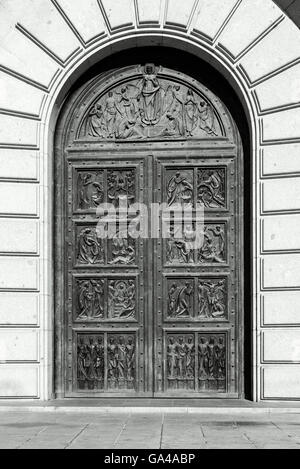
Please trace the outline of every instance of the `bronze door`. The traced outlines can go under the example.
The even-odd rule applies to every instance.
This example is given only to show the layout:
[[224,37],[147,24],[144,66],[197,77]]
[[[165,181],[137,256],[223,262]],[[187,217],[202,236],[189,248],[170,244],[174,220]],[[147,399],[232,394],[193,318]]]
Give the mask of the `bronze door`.
[[[236,128],[222,104],[199,84],[184,82],[189,78],[164,69],[151,78],[140,67],[128,69],[121,75],[106,76],[81,89],[65,111],[60,124],[56,144],[56,184],[55,203],[56,225],[56,397],[112,397],[116,396],[193,397],[241,397],[243,392],[243,306],[241,241],[242,237],[242,153]],[[154,82],[169,101],[168,110],[163,114],[161,97],[151,108],[148,100],[144,101],[143,124],[128,120],[127,112],[135,113],[137,108],[133,97],[124,96],[124,79],[128,82],[127,89],[138,88],[143,73]],[[104,104],[95,104],[95,95],[100,103],[106,102],[106,114],[101,114]],[[179,100],[179,89],[184,99],[179,106],[172,103]],[[206,116],[199,117],[205,98]],[[188,210],[188,218],[180,219],[183,208]],[[195,233],[200,234],[200,244],[194,244]],[[112,110],[113,100],[118,103],[117,110]],[[110,211],[103,211],[105,204],[110,204]],[[164,119],[170,124],[166,133]],[[117,134],[117,114],[120,114]],[[171,104],[175,114],[170,115]]]
[[[238,261],[242,262],[239,252],[240,227],[238,222],[239,204],[237,177],[238,163],[233,151],[212,152],[210,156],[204,151],[197,151],[190,149],[188,159],[181,151],[175,154],[155,155],[155,177],[158,189],[157,197],[159,201],[165,202],[167,209],[175,208],[172,212],[161,213],[162,232],[169,230],[166,237],[157,241],[154,272],[155,298],[154,306],[155,356],[155,395],[160,396],[239,397],[240,360],[241,328],[239,309],[241,306],[239,293],[240,281]],[[178,207],[191,206],[182,224]],[[194,232],[201,233],[198,244],[194,245]],[[196,210],[197,205],[203,208],[203,213]]]

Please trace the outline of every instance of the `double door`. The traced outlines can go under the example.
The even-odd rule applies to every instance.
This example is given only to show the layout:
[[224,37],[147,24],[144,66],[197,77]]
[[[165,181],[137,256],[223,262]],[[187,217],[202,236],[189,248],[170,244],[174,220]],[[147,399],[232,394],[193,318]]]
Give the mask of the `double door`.
[[239,178],[241,171],[236,153],[231,149],[214,150],[192,149],[188,151],[173,150],[169,151],[124,152],[68,154],[66,165],[64,247],[64,316],[63,335],[64,351],[63,378],[66,397],[152,396],[157,397],[240,397],[242,392],[242,346],[243,342],[241,273],[242,261],[240,249],[243,223],[240,202],[241,182]]

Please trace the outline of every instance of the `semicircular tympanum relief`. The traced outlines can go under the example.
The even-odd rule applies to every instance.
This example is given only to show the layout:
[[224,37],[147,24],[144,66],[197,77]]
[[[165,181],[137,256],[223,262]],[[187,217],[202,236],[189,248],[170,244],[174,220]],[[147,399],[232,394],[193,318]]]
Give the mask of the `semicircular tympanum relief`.
[[[117,73],[104,74],[97,77],[79,98],[81,104],[76,106],[77,112],[74,123],[76,128],[76,140],[93,142],[104,141],[130,141],[184,139],[212,139],[229,137],[231,127],[221,103],[213,94],[198,82],[183,74],[152,64],[146,64],[133,67],[127,67]],[[82,111],[78,114],[79,107]]]

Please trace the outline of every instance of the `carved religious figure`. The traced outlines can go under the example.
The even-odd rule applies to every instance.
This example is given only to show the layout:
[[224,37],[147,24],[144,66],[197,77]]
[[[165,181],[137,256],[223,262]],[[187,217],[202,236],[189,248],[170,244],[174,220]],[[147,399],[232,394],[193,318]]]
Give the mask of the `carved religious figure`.
[[167,239],[167,247],[166,254],[168,263],[185,263],[190,264],[194,263],[194,254],[195,232],[193,226],[188,224],[183,229],[182,238],[178,237],[174,237],[175,235],[174,230],[171,229],[169,232],[169,236]]
[[186,347],[186,368],[187,378],[194,378],[195,374],[195,347],[193,339],[193,337],[189,336],[187,340]]
[[215,127],[215,118],[214,113],[212,108],[207,102],[203,101],[201,101],[199,105],[199,127],[209,135],[212,135],[217,136],[216,130]]
[[225,318],[226,312],[226,283],[225,279],[220,280],[214,279],[206,279],[204,280],[199,280],[198,290],[199,304],[199,317],[205,319],[221,319]]
[[169,337],[169,340],[167,348],[167,361],[168,377],[172,379],[176,378],[176,373],[175,375],[177,363],[177,345],[173,336]]
[[196,129],[198,121],[198,105],[193,92],[191,89],[188,89],[185,99],[184,104],[184,110],[185,124],[186,136],[189,137],[193,137],[194,133],[195,128]]
[[117,374],[117,352],[118,348],[114,337],[110,337],[108,341],[107,350],[108,372],[108,382],[110,387],[114,387],[116,386]]
[[77,348],[77,377],[79,389],[84,389],[85,384],[87,381],[88,377],[86,371],[86,364],[87,348],[84,342],[84,341],[83,337],[79,337],[79,342]]
[[198,169],[198,202],[199,202],[208,208],[223,208],[225,205],[225,169]]
[[203,233],[204,237],[203,245],[199,250],[199,263],[221,263],[225,262],[225,240],[224,225],[206,225]]
[[172,389],[194,389],[195,385],[195,350],[194,337],[191,335],[187,336],[183,335],[177,335],[175,336],[171,335],[168,337],[167,350],[167,372],[168,386]]
[[135,378],[135,346],[133,340],[133,339],[130,335],[127,340],[126,349],[126,367],[127,383],[128,381],[130,387]]
[[135,301],[136,289],[134,280],[111,280],[109,284],[108,313],[110,318],[119,319],[129,319],[135,317]]
[[172,284],[168,294],[169,299],[168,304],[168,311],[169,317],[178,318],[184,317],[188,317],[192,315],[192,308],[193,288],[192,283],[186,281],[184,285],[179,286],[175,283]]
[[83,228],[79,233],[78,240],[77,253],[77,260],[79,264],[104,264],[104,254],[103,241],[97,237],[96,228]]
[[101,104],[98,103],[93,106],[94,107],[90,110],[87,122],[87,134],[92,137],[98,137],[103,138],[107,137],[104,112]]
[[218,342],[215,347],[216,365],[215,369],[217,378],[221,380],[224,380],[226,375],[226,348],[223,337],[219,337]]
[[111,249],[110,255],[111,259],[110,258],[109,264],[116,264],[129,265],[134,263],[135,259],[135,247],[134,240],[130,237],[128,237],[128,234],[124,232],[118,232],[113,238],[110,243]]
[[143,115],[142,120],[143,124],[148,125],[155,125],[159,120],[161,116],[161,108],[162,104],[161,95],[161,86],[158,79],[156,74],[154,64],[146,64],[145,69],[142,81],[140,97],[140,104],[143,111]]
[[104,297],[104,284],[103,280],[80,280],[77,282],[78,294],[78,313],[77,319],[84,320],[100,319],[104,317],[104,309],[103,305]]
[[78,206],[80,210],[92,209],[98,207],[102,203],[104,199],[103,180],[102,181],[103,175],[102,173],[80,172],[78,176]]
[[111,336],[108,340],[107,351],[108,373],[108,385],[110,388],[123,389],[125,388],[130,389],[134,389],[135,375],[135,347],[133,337],[126,335],[121,335],[118,337]]
[[117,99],[112,91],[109,91],[106,99],[105,102],[104,114],[105,124],[107,130],[107,134],[108,138],[113,138],[117,137],[116,124],[117,118],[118,116],[122,116],[122,113],[120,109],[120,103],[118,103]]
[[206,380],[209,372],[208,367],[208,350],[207,345],[208,345],[207,341],[205,337],[201,337],[200,340],[198,347],[198,351],[199,371],[198,375],[200,380]]
[[121,170],[109,170],[108,173],[108,202],[112,203],[116,208],[126,209],[130,204],[134,203],[135,197],[135,175],[134,170],[129,170],[125,171]]
[[193,200],[193,189],[192,178],[187,176],[186,174],[181,174],[180,171],[176,171],[175,175],[170,178],[167,187],[167,201],[169,206],[178,205],[191,205]]

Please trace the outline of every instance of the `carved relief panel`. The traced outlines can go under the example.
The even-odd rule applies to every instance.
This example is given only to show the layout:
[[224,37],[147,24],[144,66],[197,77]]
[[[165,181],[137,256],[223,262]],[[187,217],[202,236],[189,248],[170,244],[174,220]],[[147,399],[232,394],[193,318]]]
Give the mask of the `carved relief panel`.
[[167,278],[165,284],[166,292],[164,304],[164,312],[166,320],[179,321],[223,321],[228,319],[228,306],[229,302],[228,293],[228,277],[212,277],[176,278],[178,277]]
[[165,339],[165,376],[167,389],[171,391],[178,391],[182,390],[186,391],[203,392],[226,392],[227,386],[227,373],[226,369],[227,355],[227,337],[226,333],[216,333],[212,332],[199,333],[183,332],[179,333],[167,332]]
[[112,334],[104,332],[100,333],[89,332],[77,334],[77,355],[76,365],[77,375],[76,386],[79,391],[92,391],[97,392],[131,390],[135,391],[136,385],[136,336],[135,332],[121,332]]
[[162,68],[151,64],[135,68],[135,76],[121,80],[119,84],[112,85],[105,90],[98,92],[97,98],[93,100],[85,115],[81,117],[77,138],[81,140],[101,140],[123,140],[176,139],[184,138],[189,139],[206,139],[221,138],[225,136],[226,132],[212,101],[192,83],[189,85]]
[[116,211],[126,209],[136,201],[137,188],[136,173],[135,169],[116,168],[112,169],[106,168],[101,170],[92,168],[83,170],[76,167],[74,177],[74,192],[75,212],[92,212],[99,215],[103,213],[99,208],[102,203],[112,204]]
[[86,277],[84,278],[78,278],[74,279],[74,299],[76,303],[74,321],[80,321],[89,322],[93,321],[100,322],[104,320],[128,320],[132,321],[137,319],[136,295],[136,278],[121,278],[114,279],[108,278]]

